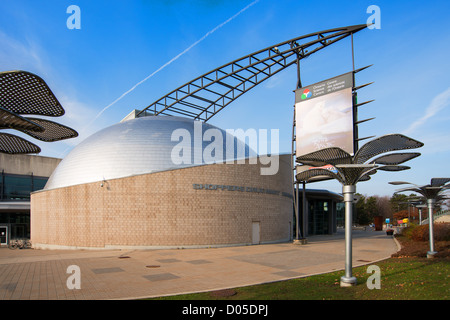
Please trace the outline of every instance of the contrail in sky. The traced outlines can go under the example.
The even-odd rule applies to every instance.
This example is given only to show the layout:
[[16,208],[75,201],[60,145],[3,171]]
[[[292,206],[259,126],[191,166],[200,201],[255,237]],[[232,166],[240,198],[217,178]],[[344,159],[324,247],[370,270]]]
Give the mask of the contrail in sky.
[[431,102],[425,111],[425,115],[416,121],[411,124],[404,132],[404,134],[408,134],[416,130],[420,126],[424,124],[428,119],[432,117],[444,108],[450,104],[450,87],[443,92],[436,96]]
[[234,15],[208,32],[202,37],[176,56],[167,62],[141,81],[137,83],[131,88],[115,100],[100,111],[96,116],[83,130],[83,131],[88,127],[99,117],[108,109],[123,98],[134,90],[140,85],[149,79],[169,65],[178,59],[209,36],[222,27],[233,20],[248,9],[255,4],[261,0],[256,0],[251,3],[242,9]]

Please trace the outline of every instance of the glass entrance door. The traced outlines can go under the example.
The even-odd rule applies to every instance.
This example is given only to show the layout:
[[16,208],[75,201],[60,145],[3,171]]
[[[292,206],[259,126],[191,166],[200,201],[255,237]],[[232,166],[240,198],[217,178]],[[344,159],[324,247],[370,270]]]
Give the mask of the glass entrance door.
[[7,238],[8,240],[7,234],[8,236],[8,230],[7,226],[0,226],[0,245],[6,245],[7,243]]
[[329,234],[329,218],[331,208],[331,204],[329,201],[316,200],[310,201],[309,222],[309,231],[308,229],[310,235],[314,235]]

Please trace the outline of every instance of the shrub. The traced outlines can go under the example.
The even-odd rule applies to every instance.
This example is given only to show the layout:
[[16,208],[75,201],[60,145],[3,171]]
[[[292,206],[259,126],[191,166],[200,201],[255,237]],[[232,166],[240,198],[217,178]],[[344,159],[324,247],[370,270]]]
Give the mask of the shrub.
[[[404,235],[412,240],[417,241],[429,241],[429,225],[427,224],[425,225],[421,225],[415,227]],[[435,223],[433,228],[434,232],[434,240],[439,241],[450,241],[450,223]]]
[[418,226],[417,224],[410,224],[410,225],[402,230],[401,234],[404,236],[409,239],[412,239],[412,234],[414,231]]

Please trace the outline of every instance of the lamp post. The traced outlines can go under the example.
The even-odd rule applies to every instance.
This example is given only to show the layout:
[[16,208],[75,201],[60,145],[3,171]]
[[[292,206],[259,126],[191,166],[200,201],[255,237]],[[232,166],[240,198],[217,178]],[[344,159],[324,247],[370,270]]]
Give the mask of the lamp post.
[[429,198],[428,200],[427,198],[428,212],[429,232],[429,240],[430,250],[427,254],[427,258],[431,258],[432,257],[437,253],[434,249],[434,227],[433,210],[435,203],[435,199],[431,198]]
[[437,253],[434,248],[434,237],[433,214],[433,209],[435,205],[437,200],[442,197],[444,192],[450,189],[450,178],[432,178],[430,184],[420,186],[408,182],[400,181],[389,182],[390,184],[395,185],[399,185],[408,184],[412,186],[403,189],[397,190],[396,193],[404,192],[409,191],[416,192],[422,195],[426,201],[428,209],[429,236],[429,241],[430,249],[427,253],[427,258],[433,258],[436,253]]
[[357,281],[356,277],[352,277],[352,231],[353,209],[353,203],[354,195],[356,191],[356,185],[343,185],[343,191],[345,207],[345,253],[346,251],[345,260],[345,275],[341,279],[341,286],[350,286],[355,285]]
[[[381,156],[369,162],[369,160],[376,156],[386,152],[422,147],[423,143],[399,134],[388,134],[370,141],[365,144],[356,152],[354,156],[339,148],[335,147],[323,149],[297,157],[297,162],[312,166],[311,169],[301,172],[296,177],[297,181],[308,181],[318,176],[325,175],[338,180],[342,185],[342,191],[344,196],[345,208],[345,275],[341,277],[340,286],[345,287],[356,285],[357,279],[352,274],[352,206],[357,182],[362,181],[366,181],[370,179],[370,175],[375,174],[377,170],[392,171],[397,171],[411,169],[408,167],[399,165],[420,155],[420,153],[392,153]],[[331,165],[336,169],[332,171],[318,167],[322,167],[326,165]]]

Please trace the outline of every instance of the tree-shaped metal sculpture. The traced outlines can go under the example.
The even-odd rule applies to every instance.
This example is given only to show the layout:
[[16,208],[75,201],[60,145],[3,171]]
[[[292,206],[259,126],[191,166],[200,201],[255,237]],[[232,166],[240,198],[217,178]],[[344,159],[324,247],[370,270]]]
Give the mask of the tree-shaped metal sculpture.
[[394,153],[383,155],[371,161],[376,156],[388,152],[422,147],[423,143],[400,134],[388,134],[372,140],[363,145],[353,156],[338,147],[327,148],[297,157],[297,162],[314,167],[320,167],[326,165],[331,165],[335,167],[335,172],[321,168],[312,168],[306,171],[300,172],[296,177],[298,181],[303,181],[307,182],[317,176],[328,176],[337,180],[341,183],[344,197],[345,209],[345,246],[346,250],[345,267],[345,276],[341,277],[341,286],[350,286],[356,284],[356,278],[352,276],[352,206],[357,182],[369,180],[371,175],[377,172],[377,170],[392,171],[398,171],[410,169],[410,167],[398,165],[421,155],[418,153]]
[[412,183],[401,181],[388,182],[393,185],[400,185],[407,184],[411,186],[401,189],[397,190],[396,193],[405,192],[407,191],[419,193],[426,201],[428,209],[429,236],[430,250],[427,254],[427,258],[431,258],[437,253],[434,249],[434,239],[433,216],[433,209],[437,202],[441,200],[447,199],[445,192],[450,189],[450,178],[432,178],[430,184],[420,186]]

